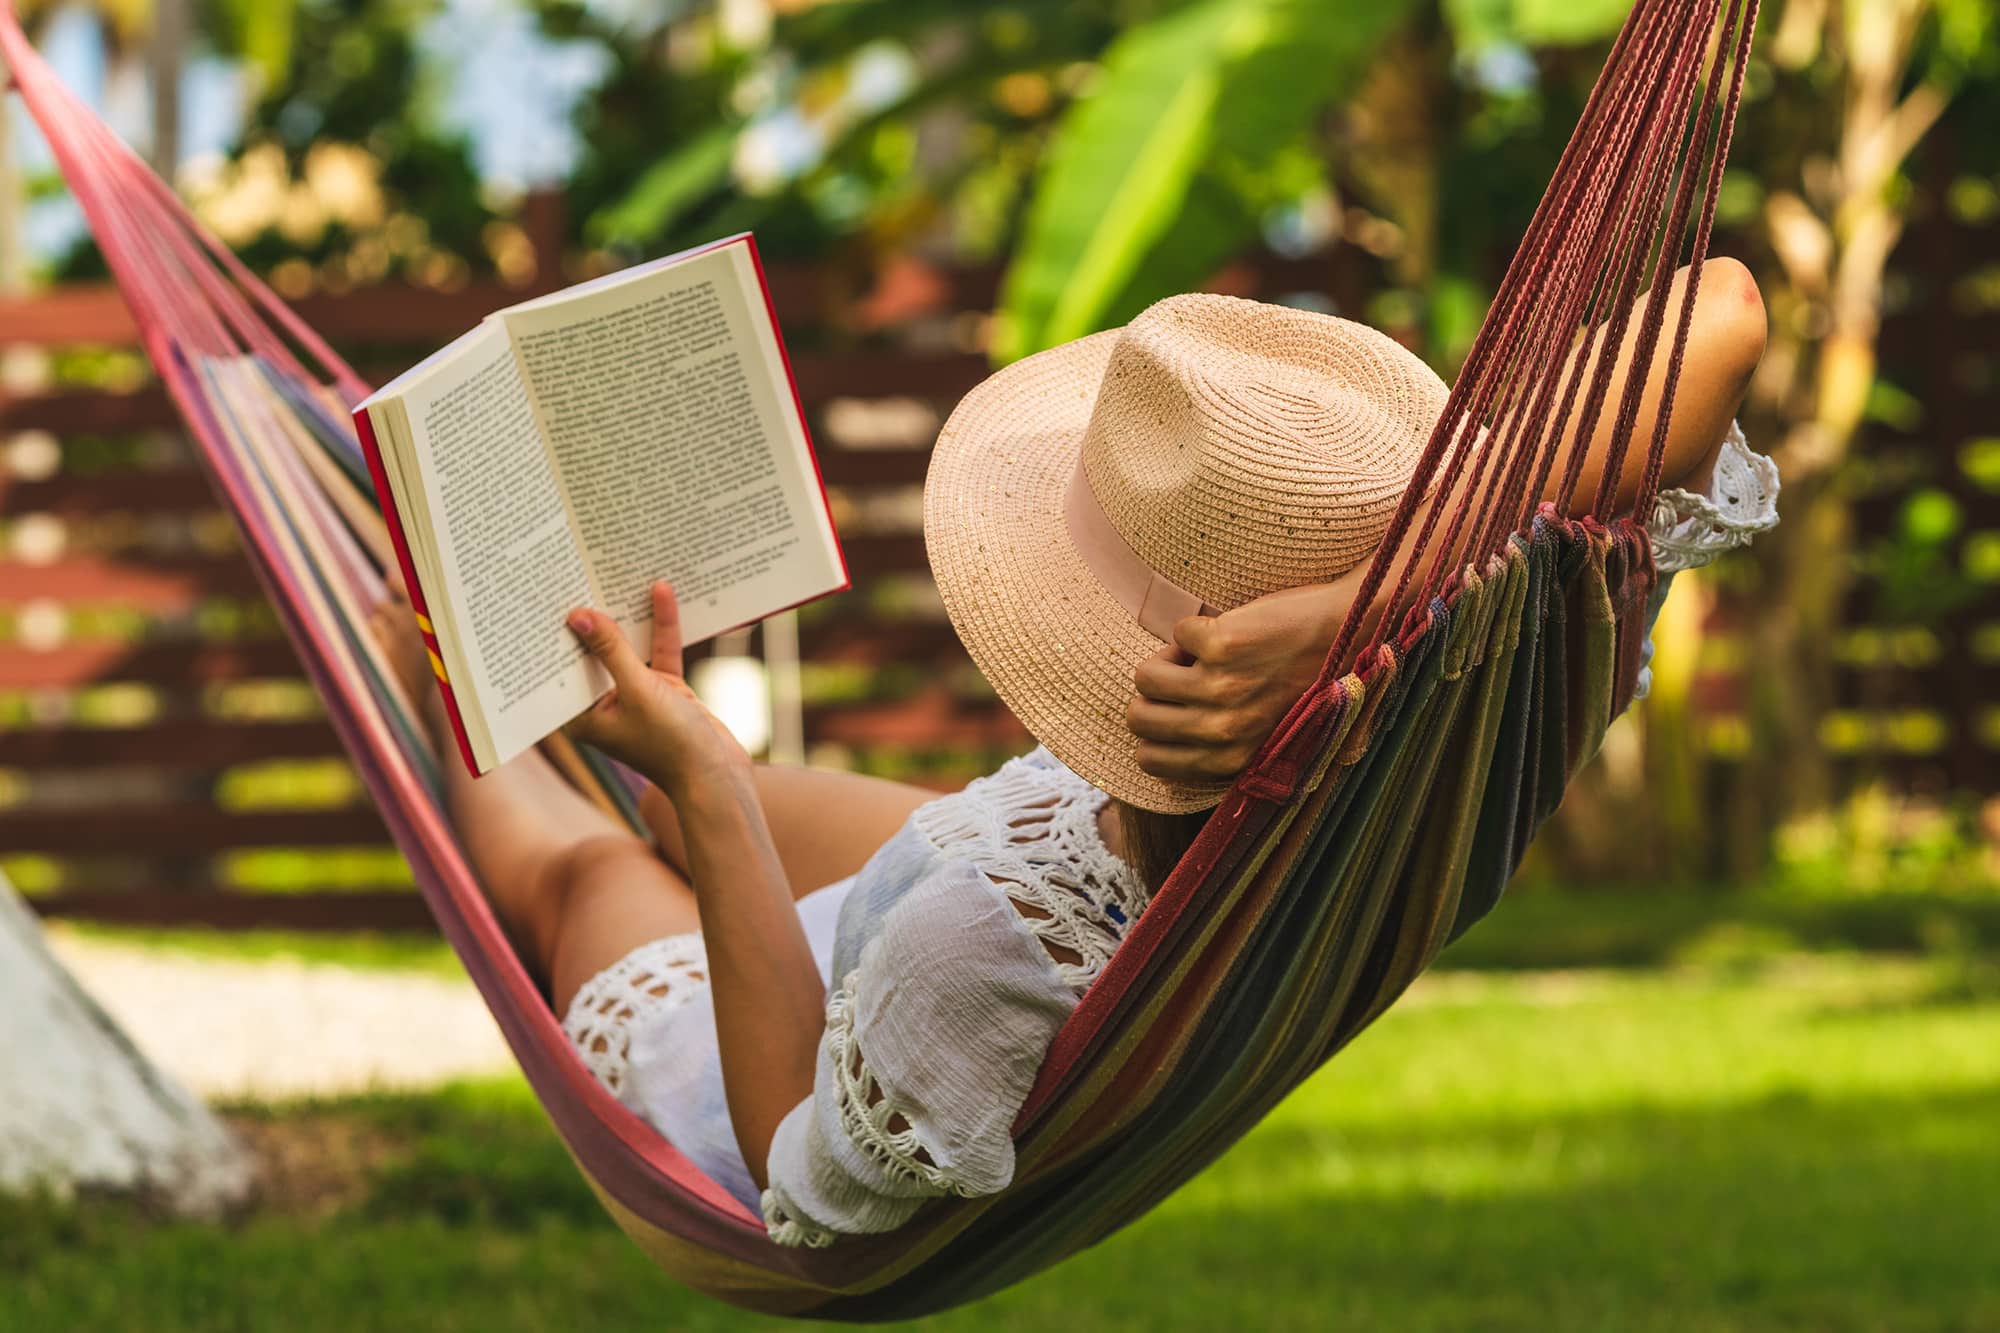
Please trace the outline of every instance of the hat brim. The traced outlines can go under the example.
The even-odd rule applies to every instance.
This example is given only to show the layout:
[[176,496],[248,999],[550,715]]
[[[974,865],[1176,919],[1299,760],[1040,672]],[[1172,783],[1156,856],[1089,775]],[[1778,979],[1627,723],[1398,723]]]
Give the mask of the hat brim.
[[1035,354],[999,370],[963,398],[940,433],[927,474],[923,506],[926,551],[949,618],[972,659],[1008,707],[1057,759],[1110,796],[1147,810],[1180,813],[1206,809],[1218,803],[1230,784],[1190,785],[1163,780],[1140,769],[1126,716],[1138,664],[1159,651],[1164,642],[1142,627],[1090,571],[1065,527],[1064,499],[1118,331],[1114,328]]

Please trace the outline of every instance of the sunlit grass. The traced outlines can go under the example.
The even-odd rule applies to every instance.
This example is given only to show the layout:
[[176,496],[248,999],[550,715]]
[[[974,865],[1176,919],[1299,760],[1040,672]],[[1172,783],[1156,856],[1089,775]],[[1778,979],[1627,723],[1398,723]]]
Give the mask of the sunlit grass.
[[[940,1329],[1979,1329],[2000,1326],[2000,1245],[1991,1228],[2000,1180],[2000,1002],[1967,984],[1957,960],[1792,954],[1716,965],[1628,971],[1450,972],[1433,976],[1202,1176],[1128,1231],[1010,1292],[922,1327]],[[688,1329],[770,1327],[688,1294],[656,1274],[602,1217],[517,1079],[420,1096],[253,1113],[280,1127],[357,1122],[396,1145],[330,1217],[277,1202],[234,1228],[147,1223],[114,1206],[21,1209],[0,1218],[0,1329]]]

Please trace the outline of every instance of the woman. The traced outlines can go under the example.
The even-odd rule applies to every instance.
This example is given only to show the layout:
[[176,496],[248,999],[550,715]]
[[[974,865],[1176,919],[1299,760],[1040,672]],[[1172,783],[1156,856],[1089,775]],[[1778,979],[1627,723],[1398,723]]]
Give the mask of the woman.
[[[593,1073],[719,1184],[765,1217],[780,1244],[896,1228],[929,1196],[992,1193],[1012,1179],[1011,1123],[1058,1028],[1176,861],[1230,780],[1316,673],[1445,403],[1445,386],[1409,352],[1368,328],[1320,315],[1217,296],[1161,301],[1129,325],[1016,363],[967,395],[939,439],[926,489],[926,541],[949,614],[972,656],[1041,745],[952,796],[856,775],[755,765],[685,685],[673,592],[656,587],[650,668],[603,614],[579,608],[569,625],[609,672],[615,689],[570,728],[652,780],[641,806],[658,852],[582,799],[533,753],[477,781],[447,763],[450,810],[499,911]],[[1664,572],[1702,562],[1774,521],[1775,474],[1730,429],[1764,340],[1763,311],[1747,271],[1721,260],[1705,269],[1652,528]],[[376,625],[443,738],[442,710],[406,611],[384,607]],[[1609,422],[1583,447],[1581,497],[1595,493]],[[1644,463],[1633,457],[1619,476],[1620,504],[1630,507]],[[1659,385],[1642,402],[1638,439],[1650,438]]]

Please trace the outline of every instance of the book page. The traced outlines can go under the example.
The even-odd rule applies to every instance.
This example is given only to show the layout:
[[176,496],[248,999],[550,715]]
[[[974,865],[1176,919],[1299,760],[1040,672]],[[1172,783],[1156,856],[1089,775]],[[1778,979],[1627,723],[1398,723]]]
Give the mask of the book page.
[[649,585],[664,577],[677,588],[685,638],[690,644],[841,586],[844,576],[779,347],[745,244],[730,244],[565,302],[543,301],[505,313],[575,525],[607,610],[637,642],[650,622]]
[[418,382],[403,393],[412,447],[444,587],[426,590],[436,621],[440,640],[461,651],[464,661],[446,663],[462,708],[470,700],[490,734],[494,765],[534,744],[592,703],[608,683],[563,623],[568,610],[595,601],[591,580],[576,544],[509,342],[499,324],[490,324],[462,362],[459,374]]

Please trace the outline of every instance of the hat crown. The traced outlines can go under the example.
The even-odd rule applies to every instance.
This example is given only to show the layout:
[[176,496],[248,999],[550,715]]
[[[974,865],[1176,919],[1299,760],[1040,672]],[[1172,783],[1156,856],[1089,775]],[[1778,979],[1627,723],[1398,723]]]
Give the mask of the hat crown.
[[1146,565],[1210,605],[1226,609],[1279,589],[1336,578],[1379,544],[1448,396],[1442,380],[1405,347],[1362,324],[1308,311],[1214,294],[1170,297],[1151,306],[1117,334],[1081,446],[1082,472],[1112,525]]

